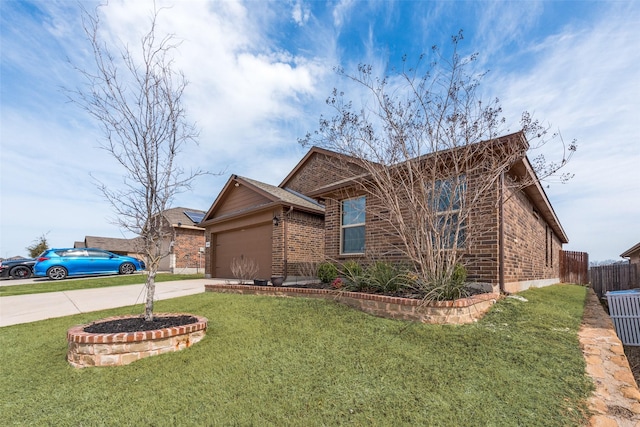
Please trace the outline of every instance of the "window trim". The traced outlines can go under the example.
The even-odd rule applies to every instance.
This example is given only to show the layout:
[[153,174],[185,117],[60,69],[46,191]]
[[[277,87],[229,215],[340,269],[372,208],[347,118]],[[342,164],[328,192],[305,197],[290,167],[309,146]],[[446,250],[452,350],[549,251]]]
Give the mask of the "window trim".
[[[342,256],[353,256],[364,255],[366,251],[366,196],[364,195],[354,197],[345,199],[340,201],[340,231],[339,254]],[[364,199],[364,222],[360,223],[345,225],[343,224],[344,216],[344,203],[352,200],[356,200],[358,199]],[[350,228],[355,228],[358,227],[362,227],[364,231],[363,252],[344,252],[344,230]]]

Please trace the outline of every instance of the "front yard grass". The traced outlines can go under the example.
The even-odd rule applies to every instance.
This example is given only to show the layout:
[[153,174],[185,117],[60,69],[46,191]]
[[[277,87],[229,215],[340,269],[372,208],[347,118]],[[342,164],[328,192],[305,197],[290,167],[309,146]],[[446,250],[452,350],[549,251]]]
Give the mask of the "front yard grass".
[[[4,296],[8,296],[32,294],[96,288],[137,284],[141,284],[145,283],[147,278],[146,274],[123,275],[103,276],[95,278],[69,279],[58,281],[49,280],[45,279],[34,283],[20,285],[0,286],[0,297]],[[204,278],[204,274],[157,274],[155,280],[157,282],[196,279]]]
[[377,426],[584,426],[588,419],[586,400],[591,390],[577,336],[586,294],[585,287],[558,285],[521,293],[529,302],[503,299],[478,323],[464,326],[425,325],[373,317],[333,302],[322,300],[208,293],[156,302],[156,312],[188,312],[209,318],[207,337],[188,350],[145,359],[123,367],[74,369],[66,361],[66,329],[72,326],[108,316],[142,312],[141,305],[0,328],[0,359],[2,363],[0,425],[88,425],[307,426],[338,425]]

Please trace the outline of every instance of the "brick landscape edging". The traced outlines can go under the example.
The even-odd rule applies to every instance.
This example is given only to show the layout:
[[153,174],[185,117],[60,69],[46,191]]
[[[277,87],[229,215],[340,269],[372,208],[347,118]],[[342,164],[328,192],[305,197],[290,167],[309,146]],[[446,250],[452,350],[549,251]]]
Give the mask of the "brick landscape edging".
[[[206,333],[208,318],[186,313],[161,313],[154,316],[193,316],[198,322],[180,326],[140,332],[105,334],[84,332],[85,328],[92,324],[77,325],[67,330],[68,347],[67,358],[68,362],[75,367],[104,366],[116,366],[125,365],[143,358],[181,350],[189,347],[203,339]],[[95,323],[134,317],[139,316],[118,316],[101,319]]]
[[462,324],[474,322],[481,318],[496,301],[500,298],[500,294],[492,293],[481,294],[451,301],[434,301],[426,304],[423,300],[354,292],[345,292],[336,290],[288,287],[274,287],[247,285],[221,284],[205,285],[205,291],[212,292],[246,294],[286,297],[296,297],[319,298],[334,300],[360,310],[376,316],[397,319],[416,321],[424,323],[445,324]]

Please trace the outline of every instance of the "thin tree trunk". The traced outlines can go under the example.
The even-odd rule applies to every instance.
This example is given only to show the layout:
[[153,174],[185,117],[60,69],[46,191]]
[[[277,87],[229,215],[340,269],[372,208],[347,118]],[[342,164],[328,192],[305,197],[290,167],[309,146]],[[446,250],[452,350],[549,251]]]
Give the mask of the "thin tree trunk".
[[150,271],[147,277],[146,287],[147,291],[145,309],[145,313],[144,317],[145,321],[153,321],[153,311],[155,288],[155,281],[156,271]]

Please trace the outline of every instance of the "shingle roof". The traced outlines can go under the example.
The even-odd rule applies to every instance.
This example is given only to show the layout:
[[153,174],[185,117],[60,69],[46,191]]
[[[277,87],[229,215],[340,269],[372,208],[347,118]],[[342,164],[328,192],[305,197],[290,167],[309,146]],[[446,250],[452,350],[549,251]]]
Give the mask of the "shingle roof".
[[123,252],[137,252],[142,245],[140,243],[140,238],[127,239],[121,238],[115,238],[92,236],[85,236],[84,247],[94,248],[98,248],[110,251]]
[[249,178],[237,176],[237,179],[240,179],[267,193],[277,200],[287,204],[295,205],[299,207],[309,209],[313,211],[324,211],[324,206],[318,203],[312,199],[294,191],[289,189],[282,188],[255,180]]
[[163,211],[163,215],[167,221],[171,224],[176,224],[180,223],[184,225],[193,226],[197,226],[198,223],[194,222],[185,212],[192,212],[199,213],[203,215],[207,212],[196,209],[180,207],[173,208]]

